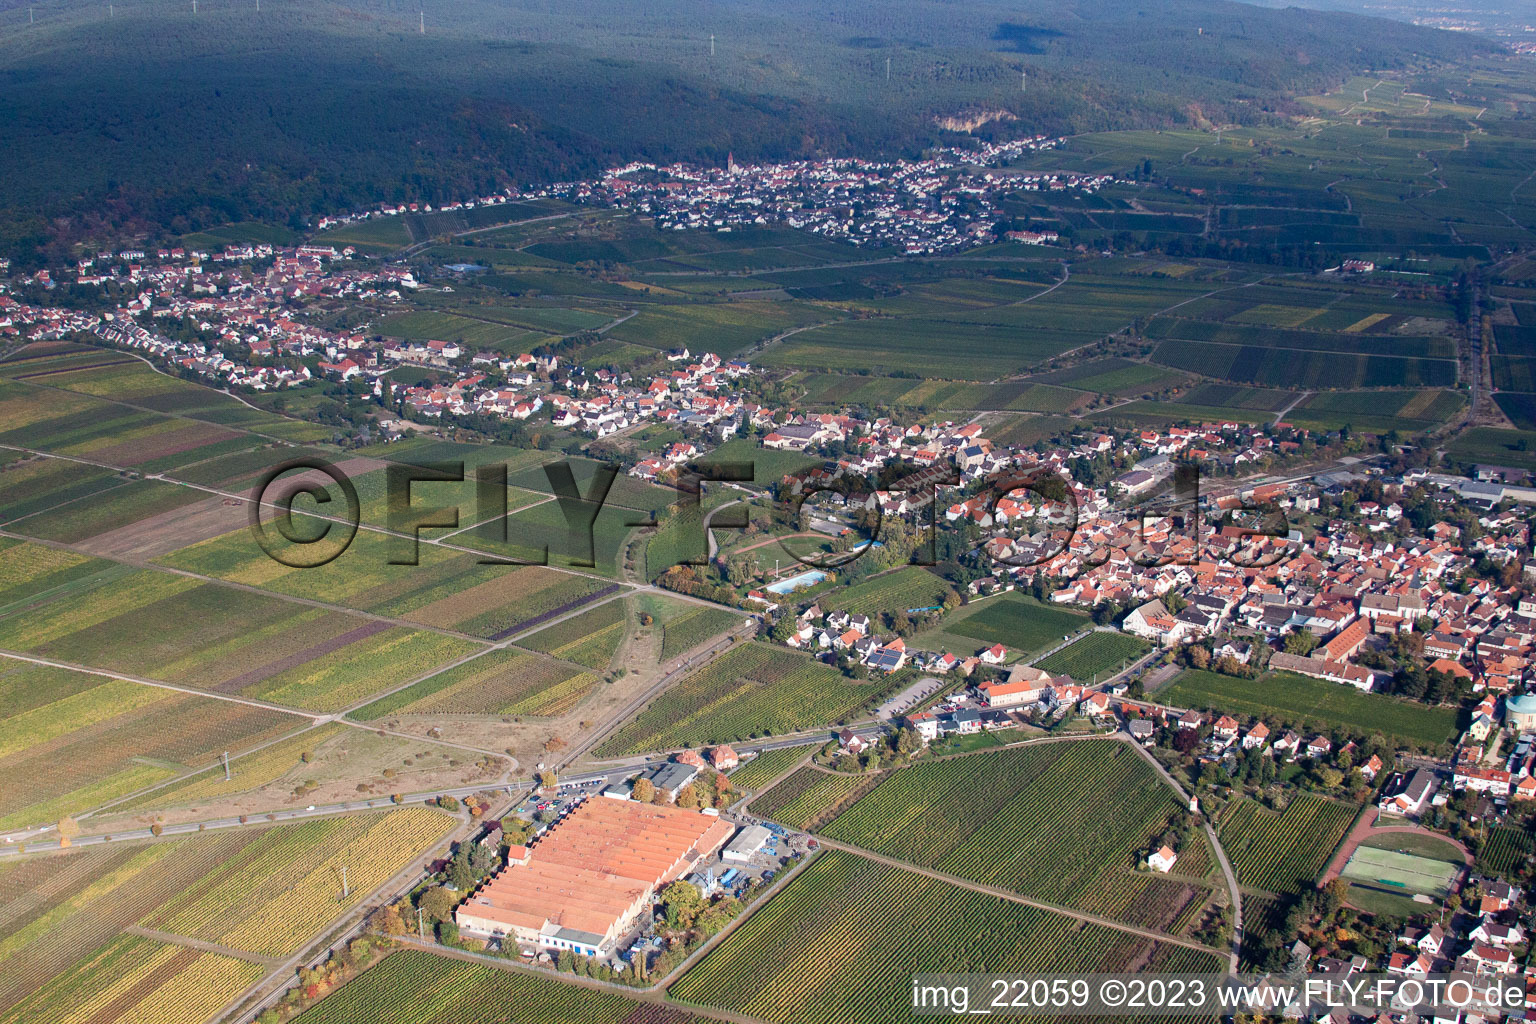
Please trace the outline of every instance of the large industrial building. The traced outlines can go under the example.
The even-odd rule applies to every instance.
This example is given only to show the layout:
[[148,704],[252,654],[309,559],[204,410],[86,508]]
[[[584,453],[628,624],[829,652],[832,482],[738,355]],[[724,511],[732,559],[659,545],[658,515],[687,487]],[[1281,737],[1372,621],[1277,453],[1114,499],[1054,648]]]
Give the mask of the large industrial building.
[[464,933],[491,938],[514,937],[521,945],[596,955],[608,952],[652,900],[658,888],[691,870],[730,839],[735,827],[716,816],[672,807],[606,799],[587,800],[539,838],[526,852],[474,892],[454,915]]

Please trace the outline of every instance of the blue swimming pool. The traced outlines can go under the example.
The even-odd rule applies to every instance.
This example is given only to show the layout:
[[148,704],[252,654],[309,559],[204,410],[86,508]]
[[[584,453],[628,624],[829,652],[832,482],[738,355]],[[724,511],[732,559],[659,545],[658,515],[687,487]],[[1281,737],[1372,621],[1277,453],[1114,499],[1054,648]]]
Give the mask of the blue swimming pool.
[[812,586],[828,578],[827,574],[816,570],[809,570],[793,577],[780,581],[765,588],[769,592],[782,596],[800,588]]

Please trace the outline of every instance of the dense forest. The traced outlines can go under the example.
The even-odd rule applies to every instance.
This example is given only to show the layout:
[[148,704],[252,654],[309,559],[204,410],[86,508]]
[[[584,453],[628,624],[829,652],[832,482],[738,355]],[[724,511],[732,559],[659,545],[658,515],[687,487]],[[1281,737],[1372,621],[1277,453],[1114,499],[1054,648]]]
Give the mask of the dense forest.
[[915,153],[940,137],[934,117],[985,109],[1013,113],[985,130],[1005,134],[1254,121],[1288,112],[1296,93],[1321,89],[1362,68],[1434,67],[1491,48],[1475,38],[1349,15],[1195,0],[1142,5],[1126,0],[965,0],[831,0],[455,0],[450,4],[393,0],[261,0],[189,0],[3,0],[0,20],[0,251],[19,255],[105,233],[148,229],[181,232],[244,218],[299,225],[309,215],[388,200],[455,198],[501,185],[578,176],[629,158],[723,160],[727,151],[747,160],[846,153]]

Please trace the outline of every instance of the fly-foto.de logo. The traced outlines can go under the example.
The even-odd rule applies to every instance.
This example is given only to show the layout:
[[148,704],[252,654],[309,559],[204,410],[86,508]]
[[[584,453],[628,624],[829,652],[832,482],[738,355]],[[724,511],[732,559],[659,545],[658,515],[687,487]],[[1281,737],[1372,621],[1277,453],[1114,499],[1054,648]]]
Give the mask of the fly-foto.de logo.
[[[853,472],[835,464],[783,477],[767,487],[752,486],[755,466],[743,462],[688,464],[672,478],[666,523],[689,535],[676,565],[707,564],[711,531],[747,530],[754,521],[747,510],[722,508],[705,515],[704,497],[718,487],[735,487],[741,495],[731,503],[758,506],[757,527],[778,543],[777,557],[821,569],[838,569],[881,547],[886,529],[897,521],[910,541],[912,564],[938,565],[943,537],[959,538],[964,549],[1009,571],[1041,568],[1069,554],[1080,569],[1096,568],[1120,554],[1143,566],[1213,562],[1247,569],[1273,564],[1288,554],[1290,527],[1282,509],[1272,505],[1223,505],[1221,528],[1203,521],[1199,466],[1192,462],[1177,463],[1161,487],[1131,503],[1087,490],[1047,466],[1023,466],[967,480],[952,465],[890,466],[875,474]],[[618,464],[558,461],[540,467],[548,498],[558,512],[555,531],[528,529],[512,507],[506,463],[392,463],[384,468],[384,524],[365,524],[357,485],[335,463],[304,456],[270,468],[253,489],[248,518],[255,541],[272,559],[292,568],[322,567],[348,551],[361,528],[381,531],[386,565],[418,566],[424,531],[472,532],[476,560],[487,565],[548,565],[553,549],[563,565],[592,568],[618,554],[601,550],[598,520],[606,510],[623,530],[658,527],[659,516],[609,501],[622,468]],[[808,546],[795,540],[819,534],[838,538],[834,545]],[[647,563],[652,576],[672,567]]]

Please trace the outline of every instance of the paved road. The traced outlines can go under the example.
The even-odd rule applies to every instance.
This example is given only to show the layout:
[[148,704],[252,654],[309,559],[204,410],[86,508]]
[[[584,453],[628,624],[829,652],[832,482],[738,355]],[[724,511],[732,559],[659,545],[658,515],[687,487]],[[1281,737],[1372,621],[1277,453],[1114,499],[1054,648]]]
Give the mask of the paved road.
[[[303,808],[249,815],[245,828],[273,823],[355,812],[372,808],[384,809],[395,805],[387,797],[336,804],[307,806]],[[10,833],[0,845],[0,857],[20,855],[20,846],[25,846],[26,855],[62,849],[57,839],[39,840],[35,837],[54,833],[56,826],[51,825],[29,831]],[[166,838],[219,829],[243,827],[237,816],[163,826],[161,837]],[[140,828],[76,837],[68,846],[73,849],[113,842],[156,838],[149,828]],[[443,790],[428,794],[414,794],[404,799],[402,806],[422,803],[444,795],[459,798],[497,789],[508,790],[514,788],[504,783],[495,785],[485,784]]]
[[707,558],[712,562],[718,554],[718,544],[710,525],[713,518],[717,513],[726,508],[741,504],[748,499],[735,499],[712,508],[704,517],[703,524],[707,540]]
[[[1230,970],[1235,973],[1239,968],[1243,935],[1241,893],[1235,873],[1219,841],[1214,827],[1208,818],[1202,815],[1201,819],[1206,836],[1222,871],[1232,900],[1233,926],[1229,958]],[[1149,762],[1163,779],[1188,804],[1190,796],[1154,756],[1141,745],[1126,738],[1126,742]]]

